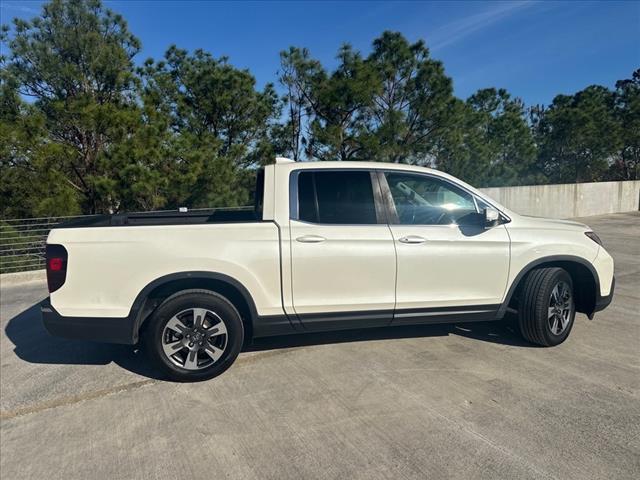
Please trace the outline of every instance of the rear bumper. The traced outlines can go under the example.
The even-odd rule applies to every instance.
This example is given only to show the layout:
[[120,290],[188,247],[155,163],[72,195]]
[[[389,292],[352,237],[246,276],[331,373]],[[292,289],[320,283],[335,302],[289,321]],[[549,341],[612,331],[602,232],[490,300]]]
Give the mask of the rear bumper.
[[597,296],[594,310],[594,313],[601,311],[608,307],[612,301],[614,293],[615,287],[615,276],[613,276],[611,285],[609,293],[607,296]]
[[71,339],[123,344],[133,344],[133,323],[128,317],[122,318],[74,317],[65,317],[59,314],[51,305],[48,298],[41,303],[41,309],[42,317],[45,328],[51,335]]

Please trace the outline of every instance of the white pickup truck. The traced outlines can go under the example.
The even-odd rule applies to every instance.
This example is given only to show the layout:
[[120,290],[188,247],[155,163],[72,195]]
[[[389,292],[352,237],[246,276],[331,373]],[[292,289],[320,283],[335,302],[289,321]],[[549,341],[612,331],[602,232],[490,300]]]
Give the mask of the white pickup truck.
[[184,381],[212,378],[231,366],[247,338],[294,333],[398,325],[499,320],[509,311],[516,314],[523,337],[533,343],[549,347],[562,343],[570,333],[576,311],[591,317],[611,302],[614,287],[613,260],[589,227],[575,222],[521,216],[500,205],[476,189],[442,172],[416,166],[361,162],[297,162],[280,158],[259,172],[253,211],[218,211],[100,216],[65,224],[52,230],[47,241],[47,271],[50,296],[42,305],[44,324],[51,334],[71,338],[144,345],[153,361],[171,378]]

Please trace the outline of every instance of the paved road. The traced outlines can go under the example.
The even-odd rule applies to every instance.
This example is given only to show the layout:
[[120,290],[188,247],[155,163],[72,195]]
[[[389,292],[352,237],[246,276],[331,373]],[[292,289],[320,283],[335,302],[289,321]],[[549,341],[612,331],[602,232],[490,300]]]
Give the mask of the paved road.
[[268,340],[243,355],[227,373],[212,381],[196,384],[176,384],[159,380],[140,354],[129,347],[64,341],[45,334],[35,304],[47,294],[41,283],[1,288],[1,402],[0,471],[3,479],[39,478],[56,479],[207,478],[291,479],[402,478],[534,478],[587,479],[638,478],[640,458],[640,215],[623,214],[586,219],[602,237],[617,263],[617,290],[613,305],[590,322],[581,314],[567,343],[552,349],[535,348],[522,342],[506,323],[402,328]]

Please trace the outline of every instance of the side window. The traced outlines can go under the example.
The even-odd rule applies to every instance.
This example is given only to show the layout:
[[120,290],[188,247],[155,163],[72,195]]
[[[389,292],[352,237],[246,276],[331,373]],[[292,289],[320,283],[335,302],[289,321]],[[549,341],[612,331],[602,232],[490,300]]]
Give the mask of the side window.
[[394,201],[400,224],[429,225],[461,224],[472,223],[472,219],[477,212],[472,195],[450,183],[431,176],[386,172],[385,176]]
[[370,173],[364,171],[301,171],[298,176],[298,216],[300,220],[314,223],[333,224],[377,224],[374,198]]
[[313,172],[301,172],[298,177],[298,203],[299,219],[305,221],[314,223],[318,222],[315,190]]
[[478,197],[475,197],[477,206],[479,211],[481,212],[486,209],[489,208],[493,208],[488,205],[488,204]]

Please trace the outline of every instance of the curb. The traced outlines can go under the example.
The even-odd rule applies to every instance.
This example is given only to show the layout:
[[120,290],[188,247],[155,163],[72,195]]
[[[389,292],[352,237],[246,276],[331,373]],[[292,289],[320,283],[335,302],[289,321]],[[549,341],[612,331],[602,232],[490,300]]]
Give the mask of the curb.
[[0,285],[3,287],[18,285],[25,283],[34,282],[46,282],[46,272],[45,268],[40,270],[36,270],[24,272],[8,273],[0,275]]

